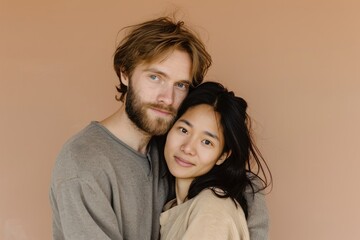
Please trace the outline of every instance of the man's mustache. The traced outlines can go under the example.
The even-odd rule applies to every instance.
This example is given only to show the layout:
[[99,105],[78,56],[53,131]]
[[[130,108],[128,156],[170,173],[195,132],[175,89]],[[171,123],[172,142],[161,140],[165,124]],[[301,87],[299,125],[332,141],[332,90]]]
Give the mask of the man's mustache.
[[171,115],[176,116],[177,112],[176,109],[171,106],[168,106],[160,104],[147,104],[147,106],[151,108],[155,108],[166,112],[169,112]]

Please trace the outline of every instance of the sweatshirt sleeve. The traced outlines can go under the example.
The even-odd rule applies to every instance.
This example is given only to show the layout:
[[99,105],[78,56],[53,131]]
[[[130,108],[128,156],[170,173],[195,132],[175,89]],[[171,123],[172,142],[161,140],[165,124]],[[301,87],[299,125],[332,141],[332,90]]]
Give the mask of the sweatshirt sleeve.
[[110,201],[96,182],[87,179],[73,178],[62,181],[51,188],[50,193],[50,200],[53,210],[53,239],[58,240],[67,239],[65,240],[98,239],[123,239],[116,216],[112,208]]
[[268,235],[269,231],[269,217],[265,200],[264,194],[260,192],[253,194],[248,191],[245,195],[248,205],[248,215],[247,222],[249,230],[251,240],[265,240],[269,239]]

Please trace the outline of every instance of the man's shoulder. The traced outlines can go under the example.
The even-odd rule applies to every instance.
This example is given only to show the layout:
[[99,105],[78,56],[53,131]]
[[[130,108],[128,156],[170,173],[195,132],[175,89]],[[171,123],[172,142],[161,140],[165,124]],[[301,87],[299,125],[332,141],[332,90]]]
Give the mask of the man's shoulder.
[[105,144],[104,138],[105,138],[103,131],[96,122],[91,122],[90,124],[66,141],[59,153],[56,159],[55,165],[53,171],[53,177],[60,179],[67,179],[77,177],[83,172],[90,172],[97,169],[97,166],[94,166],[98,160],[101,153],[100,149],[102,148],[101,145]]
[[91,123],[68,139],[65,143],[62,148],[62,150],[72,150],[75,148],[94,143],[102,132],[102,130],[97,122],[91,122]]

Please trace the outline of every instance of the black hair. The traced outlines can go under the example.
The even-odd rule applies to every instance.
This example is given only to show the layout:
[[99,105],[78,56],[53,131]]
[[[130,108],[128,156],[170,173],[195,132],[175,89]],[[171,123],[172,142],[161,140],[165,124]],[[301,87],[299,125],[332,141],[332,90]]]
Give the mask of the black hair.
[[[247,202],[244,196],[245,191],[250,191],[254,194],[267,188],[272,183],[272,177],[268,166],[254,142],[251,135],[251,122],[250,118],[246,112],[248,104],[243,98],[235,96],[234,92],[227,90],[222,84],[215,82],[205,82],[194,88],[190,89],[189,94],[180,107],[177,116],[177,120],[189,109],[195,106],[203,104],[209,105],[213,107],[215,112],[219,113],[225,142],[223,152],[231,152],[228,158],[220,165],[216,165],[207,173],[194,179],[190,186],[187,199],[190,199],[196,196],[203,190],[209,188],[220,198],[231,198],[235,204],[239,203],[245,213],[247,218],[248,212]],[[168,171],[168,176],[170,180],[170,186],[174,187],[174,179]],[[171,189],[172,195],[175,189]]]

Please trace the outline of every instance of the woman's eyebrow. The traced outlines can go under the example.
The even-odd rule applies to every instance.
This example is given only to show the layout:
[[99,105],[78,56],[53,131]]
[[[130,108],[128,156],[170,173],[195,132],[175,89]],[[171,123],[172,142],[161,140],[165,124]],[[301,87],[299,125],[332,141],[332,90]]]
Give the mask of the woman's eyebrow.
[[[208,131],[204,131],[205,134],[219,141],[220,141],[218,136],[215,134]],[[179,119],[179,122],[181,122],[187,125],[192,128],[193,128],[193,126],[188,120],[184,119]]]
[[182,122],[190,127],[193,127],[193,125],[188,121],[184,119],[180,119],[179,122]]
[[219,139],[217,135],[212,133],[208,131],[205,131],[205,134],[219,141]]

